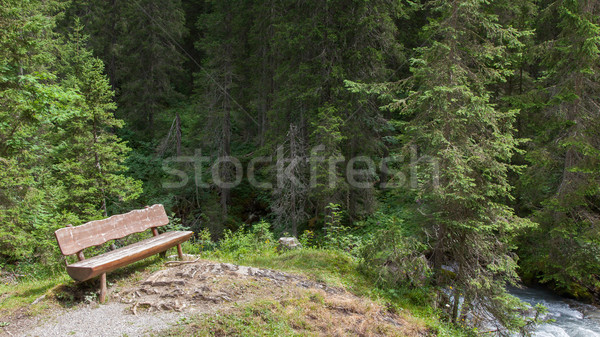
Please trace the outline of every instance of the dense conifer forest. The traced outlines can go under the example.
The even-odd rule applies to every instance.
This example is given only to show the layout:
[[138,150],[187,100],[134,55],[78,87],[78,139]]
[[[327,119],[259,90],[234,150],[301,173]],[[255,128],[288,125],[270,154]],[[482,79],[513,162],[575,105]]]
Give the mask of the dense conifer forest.
[[515,309],[520,303],[506,292],[507,284],[542,285],[560,294],[596,303],[600,300],[600,2],[592,0],[424,0],[420,1],[362,0],[263,1],[215,0],[1,0],[0,13],[0,268],[9,271],[40,269],[60,271],[63,265],[53,232],[69,224],[76,225],[158,203],[165,205],[174,227],[192,229],[204,248],[260,228],[280,236],[297,236],[305,246],[337,250],[359,262],[361,272],[372,277],[385,289],[421,289],[424,303],[436,308],[448,323],[477,326],[477,313],[489,314],[507,329],[518,329],[525,324]]

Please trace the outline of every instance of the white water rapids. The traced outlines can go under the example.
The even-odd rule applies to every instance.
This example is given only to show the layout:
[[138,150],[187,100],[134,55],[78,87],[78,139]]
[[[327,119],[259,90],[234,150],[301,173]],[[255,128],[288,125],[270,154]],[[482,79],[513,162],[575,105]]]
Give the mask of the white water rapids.
[[590,305],[557,296],[544,290],[531,288],[518,289],[512,288],[510,293],[533,306],[539,303],[545,306],[549,310],[548,318],[553,318],[555,322],[543,324],[538,327],[532,335],[536,337],[600,337],[600,308]]

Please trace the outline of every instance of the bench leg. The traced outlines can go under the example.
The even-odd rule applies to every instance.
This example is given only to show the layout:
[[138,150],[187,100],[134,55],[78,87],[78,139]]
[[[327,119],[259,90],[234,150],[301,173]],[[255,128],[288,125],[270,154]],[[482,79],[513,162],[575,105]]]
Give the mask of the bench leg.
[[104,303],[106,299],[107,290],[106,279],[106,273],[102,273],[100,279],[100,303]]
[[178,244],[177,246],[177,250],[178,256],[180,260],[183,260],[183,254],[181,244]]

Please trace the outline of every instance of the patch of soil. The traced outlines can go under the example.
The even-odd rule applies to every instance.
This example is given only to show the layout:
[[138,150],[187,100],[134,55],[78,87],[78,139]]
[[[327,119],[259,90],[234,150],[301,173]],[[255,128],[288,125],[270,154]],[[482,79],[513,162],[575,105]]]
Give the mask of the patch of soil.
[[0,328],[0,336],[17,336],[16,330],[17,331],[23,330],[26,326],[35,325],[38,320],[36,317],[30,315],[27,308],[22,308],[17,310],[9,315],[0,318],[0,322],[4,325]]
[[398,314],[390,311],[380,305],[366,299],[347,294],[339,295],[325,295],[321,306],[304,307],[303,314],[309,320],[310,332],[321,336],[430,336],[429,332],[420,325],[409,322]]
[[[210,319],[216,311],[246,318],[244,304],[251,308],[258,303],[279,303],[275,306],[266,308],[293,325],[294,317],[301,317],[301,321],[294,329],[301,334],[305,333],[322,336],[345,336],[349,335],[372,336],[425,336],[430,334],[422,325],[408,321],[400,315],[389,310],[383,306],[364,298],[358,297],[339,288],[330,287],[325,284],[312,281],[304,277],[273,270],[241,266],[232,264],[198,260],[183,262],[170,262],[170,267],[152,274],[139,284],[122,290],[113,296],[122,302],[130,305],[133,314],[169,311],[204,314],[202,316]],[[221,322],[224,335],[235,335],[241,332],[232,330],[229,322]],[[259,310],[256,311],[258,321],[263,313]],[[215,325],[210,325],[206,328],[212,331]],[[197,326],[189,328],[196,332]]]
[[221,306],[231,302],[245,302],[261,298],[280,298],[289,294],[291,288],[318,289],[330,294],[343,293],[342,289],[330,287],[324,284],[312,281],[300,276],[284,273],[279,271],[208,261],[189,261],[183,262],[173,261],[168,268],[155,272],[140,284],[123,289],[113,296],[123,303],[131,304],[132,311],[135,315],[139,309],[155,310],[160,311],[167,310],[192,312],[200,310],[204,311],[207,306]]

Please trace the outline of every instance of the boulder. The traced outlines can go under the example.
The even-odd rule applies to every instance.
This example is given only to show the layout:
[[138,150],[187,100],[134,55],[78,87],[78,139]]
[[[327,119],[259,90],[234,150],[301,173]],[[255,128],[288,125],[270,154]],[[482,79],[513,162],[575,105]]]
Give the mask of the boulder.
[[291,250],[303,248],[300,242],[294,237],[281,237],[278,241],[278,250],[282,251],[287,250]]

